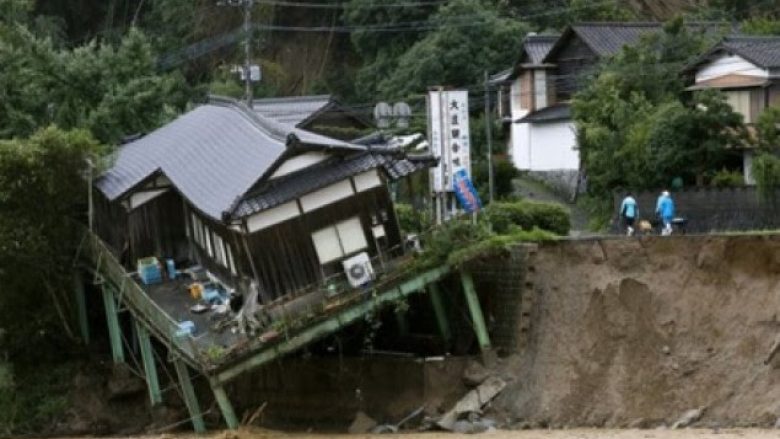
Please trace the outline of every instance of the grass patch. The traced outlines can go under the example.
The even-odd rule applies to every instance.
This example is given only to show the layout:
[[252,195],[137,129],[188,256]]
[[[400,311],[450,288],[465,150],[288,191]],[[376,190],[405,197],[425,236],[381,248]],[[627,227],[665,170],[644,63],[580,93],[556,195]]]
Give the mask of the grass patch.
[[491,236],[481,241],[473,243],[466,247],[454,251],[447,257],[447,264],[454,267],[458,267],[467,262],[479,258],[488,257],[508,251],[514,246],[521,243],[536,243],[556,240],[558,236],[550,232],[535,228],[529,231],[523,230],[517,230],[511,233]]

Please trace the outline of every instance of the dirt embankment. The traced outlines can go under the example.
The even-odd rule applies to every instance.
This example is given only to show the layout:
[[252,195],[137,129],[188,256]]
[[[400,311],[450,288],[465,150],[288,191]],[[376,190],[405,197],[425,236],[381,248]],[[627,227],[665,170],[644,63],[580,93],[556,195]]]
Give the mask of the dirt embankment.
[[517,422],[527,422],[532,426],[613,426],[652,427],[674,423],[685,411],[698,408],[704,411],[698,425],[707,426],[773,425],[780,416],[780,367],[780,351],[769,365],[765,363],[780,332],[780,237],[681,237],[565,242],[542,246],[533,258],[529,272],[535,289],[532,322],[527,345],[516,360],[514,382],[499,398],[498,405]]

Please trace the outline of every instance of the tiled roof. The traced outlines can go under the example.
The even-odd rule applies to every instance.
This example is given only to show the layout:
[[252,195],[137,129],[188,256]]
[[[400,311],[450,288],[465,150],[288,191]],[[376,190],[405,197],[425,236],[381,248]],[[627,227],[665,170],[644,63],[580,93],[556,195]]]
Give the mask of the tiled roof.
[[234,101],[214,98],[210,103],[200,106],[158,129],[119,148],[114,165],[95,182],[96,186],[110,200],[114,201],[157,172],[163,173],[192,205],[213,219],[218,219],[275,164],[286,150],[288,143],[301,143],[315,147],[363,151],[364,147],[328,138],[260,117],[243,105]]
[[761,68],[776,68],[780,67],[780,37],[761,37],[731,36],[724,39],[718,47],[740,56]]
[[569,104],[556,104],[530,113],[522,118],[515,121],[515,123],[545,123],[558,121],[562,120],[571,119],[571,109]]
[[321,110],[332,102],[332,95],[314,95],[312,96],[303,96],[274,98],[254,99],[253,106],[254,111],[263,116],[293,126],[297,126],[312,115]]
[[[570,26],[556,43],[545,58],[545,62],[554,62],[553,59],[557,52],[565,45],[565,41],[575,35],[579,37],[598,57],[607,57],[615,55],[627,45],[637,44],[643,36],[661,31],[664,23],[656,22],[582,22]],[[708,22],[686,22],[686,28],[691,32],[702,32],[712,35],[729,29],[729,24],[724,22]]]
[[626,45],[632,45],[638,43],[642,36],[648,34],[660,31],[663,24],[655,22],[618,22],[616,23],[585,23],[577,24],[572,26],[572,31],[580,37],[598,56],[603,57],[615,55]]
[[532,64],[542,64],[544,59],[560,36],[561,35],[528,35],[523,42],[523,47],[525,52],[528,56],[528,61]]
[[426,169],[436,162],[428,155],[418,157],[372,152],[363,152],[344,158],[335,158],[296,173],[267,182],[265,186],[254,193],[246,196],[237,206],[233,213],[234,217],[239,218],[277,206],[325,186],[372,169],[381,169],[390,179],[395,180],[420,170]]
[[513,69],[509,68],[496,73],[489,76],[488,81],[489,84],[499,84],[509,79]]
[[524,39],[522,45],[522,51],[518,61],[504,80],[512,80],[518,77],[523,69],[536,66],[540,67],[544,65],[543,61],[546,56],[560,37],[559,35],[541,35],[529,34]]

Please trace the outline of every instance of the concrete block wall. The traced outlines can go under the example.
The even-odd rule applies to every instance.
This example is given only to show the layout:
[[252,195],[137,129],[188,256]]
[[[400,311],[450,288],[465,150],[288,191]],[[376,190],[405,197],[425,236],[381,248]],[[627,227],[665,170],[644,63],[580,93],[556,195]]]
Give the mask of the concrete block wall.
[[536,245],[519,245],[510,249],[509,254],[487,259],[476,264],[471,270],[473,274],[477,291],[481,299],[492,343],[498,351],[508,354],[519,352],[525,344],[526,336],[530,322],[530,313],[532,305],[534,287],[528,275],[531,257],[536,250]]

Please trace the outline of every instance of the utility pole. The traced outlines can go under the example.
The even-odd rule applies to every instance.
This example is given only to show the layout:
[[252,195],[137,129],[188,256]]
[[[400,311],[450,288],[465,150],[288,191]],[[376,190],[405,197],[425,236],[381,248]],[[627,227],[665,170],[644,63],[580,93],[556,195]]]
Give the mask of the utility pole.
[[493,169],[492,146],[492,130],[490,118],[490,102],[489,79],[488,71],[484,71],[484,75],[485,81],[484,85],[485,91],[485,116],[484,114],[487,145],[488,151],[488,166],[489,188],[489,201],[492,203],[494,199],[494,180]]
[[246,103],[249,108],[252,108],[253,104],[250,64],[251,52],[251,11],[254,1],[255,0],[243,0],[244,16],[244,66],[245,88],[245,93]]
[[243,68],[245,87],[245,98],[247,106],[251,108],[253,99],[252,93],[251,74],[251,11],[255,0],[219,0],[217,3],[218,6],[239,6],[243,7],[244,58]]

